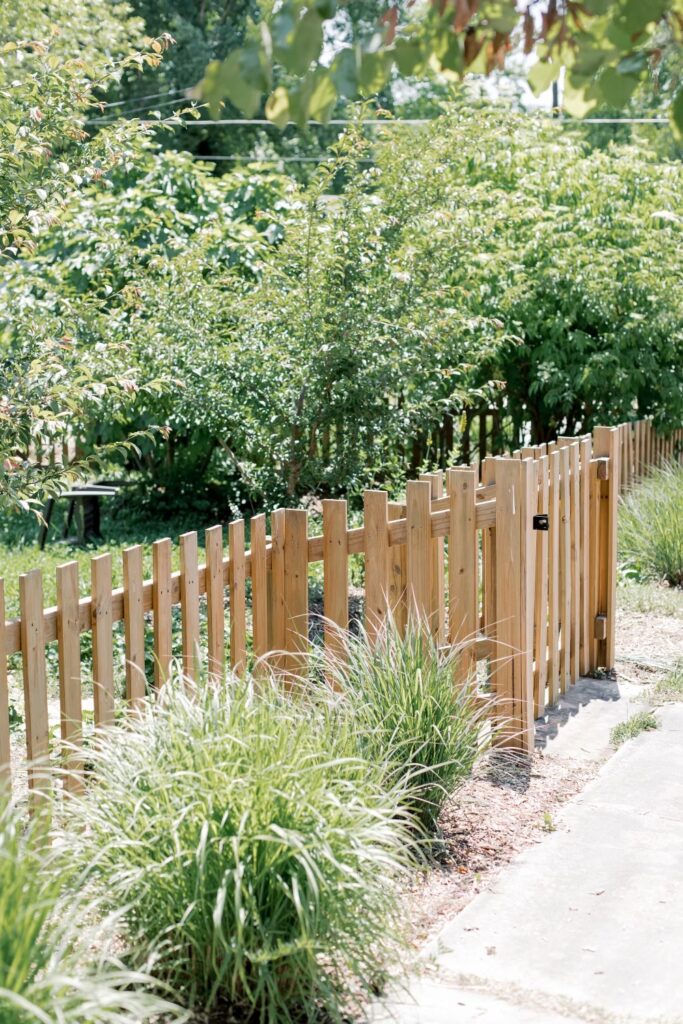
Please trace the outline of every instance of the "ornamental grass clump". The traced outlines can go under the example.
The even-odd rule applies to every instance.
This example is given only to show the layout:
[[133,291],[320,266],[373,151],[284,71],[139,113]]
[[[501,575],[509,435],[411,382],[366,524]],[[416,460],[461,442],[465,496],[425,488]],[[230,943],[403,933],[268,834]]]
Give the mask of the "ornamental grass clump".
[[116,928],[112,919],[97,924],[97,908],[87,900],[87,886],[83,890],[84,876],[73,874],[70,858],[63,857],[60,848],[50,846],[46,815],[39,815],[28,822],[24,813],[0,794],[0,1021],[4,1024],[141,1024],[163,1013],[167,1023],[180,1016],[178,1008],[152,994],[147,987],[150,978],[123,965],[107,952],[106,938]]
[[656,469],[623,498],[619,512],[619,537],[620,557],[630,571],[639,578],[663,580],[672,586],[683,586],[683,466],[673,463],[668,463]]
[[374,764],[383,765],[388,785],[400,787],[405,807],[422,833],[428,835],[436,830],[438,817],[446,800],[470,773],[485,744],[484,710],[475,697],[472,683],[462,684],[462,653],[455,647],[446,652],[440,650],[423,622],[410,621],[403,635],[390,619],[372,642],[365,634],[343,638],[344,657],[328,659],[324,672],[349,703],[361,754]]
[[229,677],[223,684],[204,681],[191,694],[177,677],[166,684],[155,707],[147,707],[131,725],[103,737],[94,756],[96,781],[90,794],[73,802],[74,852],[96,865],[101,895],[123,909],[122,934],[134,966],[148,970],[174,990],[187,1009],[267,1024],[309,1021],[341,1021],[353,995],[381,987],[385,969],[400,949],[399,890],[411,844],[397,791],[383,787],[383,772],[357,755],[350,724],[331,703],[309,701],[302,692],[290,698],[263,680],[257,685]]

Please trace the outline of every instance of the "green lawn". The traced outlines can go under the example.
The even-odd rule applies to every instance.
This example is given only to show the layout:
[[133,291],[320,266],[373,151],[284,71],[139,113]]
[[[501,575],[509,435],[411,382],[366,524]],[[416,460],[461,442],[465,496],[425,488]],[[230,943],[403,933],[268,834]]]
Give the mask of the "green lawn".
[[50,529],[49,539],[43,552],[38,549],[38,523],[32,515],[17,515],[0,517],[0,576],[5,582],[6,612],[8,619],[19,615],[19,575],[36,568],[42,569],[45,606],[53,605],[56,600],[55,568],[74,559],[79,565],[81,594],[88,595],[90,587],[90,561],[96,555],[111,551],[113,558],[113,577],[115,587],[122,584],[122,552],[124,548],[140,543],[144,545],[145,578],[152,577],[152,542],[163,537],[170,537],[173,543],[173,568],[178,568],[179,557],[178,536],[188,530],[198,530],[200,548],[204,547],[204,529],[219,520],[207,521],[206,516],[196,512],[167,518],[155,517],[118,497],[108,506],[104,504],[101,528],[103,538],[99,543],[82,546],[61,541],[62,525],[61,517],[56,513]]

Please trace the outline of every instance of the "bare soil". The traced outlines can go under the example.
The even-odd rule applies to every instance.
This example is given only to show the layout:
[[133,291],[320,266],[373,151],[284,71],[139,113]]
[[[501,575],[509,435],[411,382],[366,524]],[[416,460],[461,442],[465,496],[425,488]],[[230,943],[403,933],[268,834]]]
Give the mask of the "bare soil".
[[650,684],[656,682],[670,671],[675,662],[683,658],[683,618],[630,611],[619,611],[617,621],[617,676],[628,682],[640,684]]
[[412,940],[416,946],[421,945],[483,890],[491,886],[500,870],[525,847],[541,841],[554,827],[553,818],[560,806],[580,791],[599,769],[600,762],[561,759],[544,751],[536,751],[531,758],[520,759],[510,755],[489,754],[480,762],[473,775],[447,803],[440,820],[444,851],[439,863],[426,873],[416,878],[406,895]]
[[[530,759],[521,760],[489,753],[478,765],[473,775],[446,804],[440,820],[443,844],[439,863],[415,878],[405,896],[412,940],[419,947],[483,890],[491,887],[501,869],[521,850],[544,839],[554,828],[553,819],[560,807],[578,793],[596,775],[604,759],[586,760],[585,756],[568,756],[565,745],[563,757],[553,753],[551,742],[542,750],[537,750]],[[647,699],[649,686],[665,676],[677,659],[683,658],[683,617],[631,611],[618,611],[616,681],[629,700]]]

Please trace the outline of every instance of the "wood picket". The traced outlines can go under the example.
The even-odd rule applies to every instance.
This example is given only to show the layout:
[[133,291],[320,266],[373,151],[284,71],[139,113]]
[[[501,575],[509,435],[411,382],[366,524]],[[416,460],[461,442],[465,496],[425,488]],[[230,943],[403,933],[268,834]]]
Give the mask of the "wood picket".
[[[534,743],[533,724],[582,674],[614,667],[615,645],[617,502],[620,495],[664,461],[683,459],[683,430],[658,434],[650,418],[612,427],[597,427],[592,434],[522,448],[510,457],[485,458],[481,466],[453,468],[440,472],[407,482],[405,497],[393,502],[383,490],[365,491],[362,524],[350,526],[347,501],[327,498],[322,504],[322,534],[309,536],[309,513],[300,509],[280,509],[228,524],[226,554],[223,525],[212,526],[205,532],[205,564],[200,564],[197,532],[184,533],[179,540],[179,571],[173,571],[170,538],[152,544],[152,578],[144,580],[142,545],[123,551],[123,587],[112,587],[113,561],[108,553],[91,559],[90,595],[81,597],[77,562],[57,567],[57,605],[44,610],[42,575],[37,569],[20,576],[20,616],[6,620],[3,583],[0,579],[0,775],[11,783],[10,763],[14,740],[7,725],[13,673],[8,673],[8,659],[21,652],[28,778],[34,800],[52,783],[46,644],[57,642],[59,687],[59,735],[66,746],[64,786],[73,789],[83,785],[83,762],[76,749],[84,730],[82,634],[91,633],[95,728],[111,728],[122,703],[134,710],[168,680],[177,649],[179,668],[191,682],[221,677],[227,666],[236,673],[273,671],[289,686],[306,671],[309,645],[309,563],[323,563],[323,644],[334,658],[344,657],[343,632],[349,628],[350,558],[361,555],[364,569],[364,619],[369,643],[375,643],[390,619],[401,633],[412,618],[441,646],[458,647],[462,652],[454,685],[477,684],[477,662],[486,661],[487,692],[496,698],[490,715],[496,740],[529,753]],[[123,621],[125,657],[119,665],[115,656],[115,624]],[[153,680],[146,680],[146,657],[153,653]]]

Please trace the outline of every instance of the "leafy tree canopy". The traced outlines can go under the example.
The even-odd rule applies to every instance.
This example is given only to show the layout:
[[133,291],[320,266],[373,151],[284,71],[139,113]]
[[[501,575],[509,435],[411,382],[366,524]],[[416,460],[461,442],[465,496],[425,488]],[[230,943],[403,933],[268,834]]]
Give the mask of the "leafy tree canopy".
[[[502,68],[507,53],[517,44],[537,60],[529,67],[529,82],[538,93],[545,91],[565,68],[564,105],[569,113],[581,117],[602,103],[622,108],[670,50],[680,51],[683,40],[683,0],[527,0],[521,13],[515,0],[426,0],[418,5],[387,3],[372,33],[355,33],[349,45],[334,47],[334,26],[348,6],[343,0],[285,0],[281,5],[262,4],[261,15],[251,26],[244,43],[222,60],[209,63],[200,91],[216,112],[223,97],[252,117],[266,94],[266,115],[278,125],[328,119],[339,97],[375,94],[384,87],[395,66],[402,75],[423,75],[435,70],[454,77]],[[679,83],[668,107],[675,131],[683,135],[683,88]],[[292,83],[277,83],[274,72],[281,65],[293,78]]]
[[[112,346],[104,360],[102,350],[81,348],[78,343],[99,315],[96,305],[83,304],[78,310],[62,302],[37,317],[35,296],[24,303],[8,302],[12,274],[25,271],[46,228],[51,227],[76,193],[91,184],[102,183],[126,156],[134,140],[148,132],[139,122],[122,121],[90,139],[83,126],[86,111],[97,105],[96,94],[128,67],[158,64],[167,39],[150,41],[149,49],[107,61],[93,53],[79,58],[64,55],[63,47],[70,53],[83,26],[76,14],[71,42],[51,33],[45,41],[31,36],[15,41],[3,39],[0,54],[0,261],[5,281],[0,291],[0,503],[28,508],[63,484],[64,475],[75,475],[88,467],[37,466],[31,451],[54,447],[103,415],[114,417],[138,389],[137,375],[132,372],[125,347]],[[38,12],[35,20],[15,22],[5,8],[2,14],[4,33],[11,28],[49,30],[52,7],[67,7],[53,2]],[[126,35],[107,36],[114,50],[125,45]],[[144,387],[158,387],[148,379]],[[103,18],[107,4],[101,4]]]

